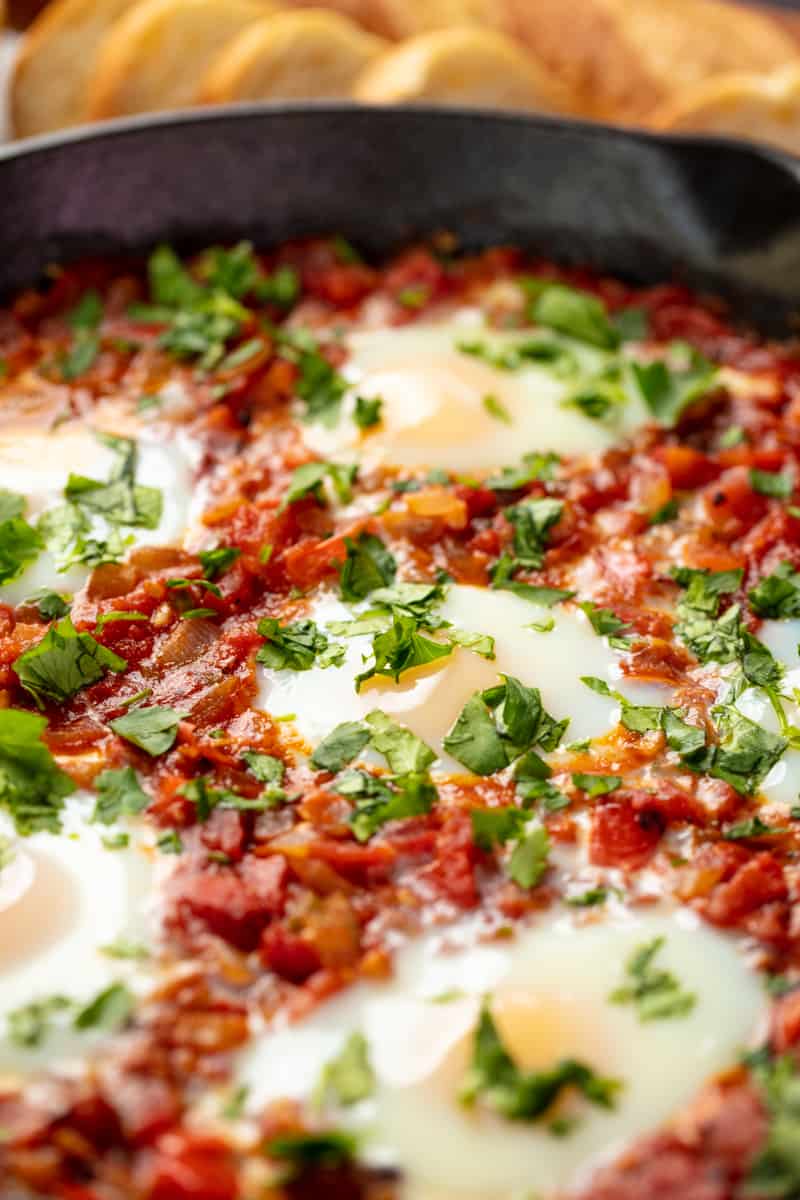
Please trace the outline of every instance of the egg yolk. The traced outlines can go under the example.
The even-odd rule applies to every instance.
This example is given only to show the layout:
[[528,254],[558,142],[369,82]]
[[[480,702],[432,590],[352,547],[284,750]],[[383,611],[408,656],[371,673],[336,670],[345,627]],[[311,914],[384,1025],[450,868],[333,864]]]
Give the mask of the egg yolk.
[[[497,991],[491,1000],[490,1011],[502,1045],[521,1072],[549,1072],[566,1059],[580,1060],[600,1074],[613,1074],[613,1049],[594,1022],[592,1012],[576,997],[542,996],[519,990]],[[441,1096],[451,1098],[458,1095],[473,1056],[475,1025],[452,1045],[429,1077],[428,1085]],[[485,1116],[479,1104],[474,1111],[476,1119]],[[559,1101],[551,1115],[565,1106]]]

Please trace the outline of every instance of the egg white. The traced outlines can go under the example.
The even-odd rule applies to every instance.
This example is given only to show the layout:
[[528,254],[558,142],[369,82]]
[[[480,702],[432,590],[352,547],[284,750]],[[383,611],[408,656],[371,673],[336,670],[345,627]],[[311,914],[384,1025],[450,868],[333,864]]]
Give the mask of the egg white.
[[[314,747],[338,722],[360,719],[377,707],[414,731],[439,754],[438,770],[461,771],[465,769],[442,751],[442,741],[472,693],[496,685],[499,673],[514,675],[526,685],[539,688],[546,708],[556,719],[571,718],[564,740],[582,740],[607,732],[617,721],[620,707],[611,698],[600,696],[581,682],[581,676],[599,676],[636,704],[665,703],[665,689],[625,679],[620,668],[621,653],[610,648],[607,639],[596,635],[583,612],[563,606],[546,611],[509,592],[453,584],[439,610],[442,617],[463,630],[493,635],[496,659],[488,660],[460,647],[450,657],[406,673],[397,684],[387,678],[368,682],[357,694],[354,681],[369,656],[370,636],[337,639],[348,648],[344,666],[298,672],[259,667],[259,706],[275,717],[292,715],[300,735]],[[353,613],[330,593],[313,599],[308,614],[324,629],[327,622],[350,619]],[[537,632],[529,626],[552,615],[555,627],[548,633]]]
[[[21,494],[26,500],[26,519],[33,522],[44,512],[62,503],[64,489],[70,473],[81,474],[103,481],[107,479],[117,459],[113,451],[100,441],[91,427],[74,421],[48,431],[28,428],[6,428],[0,435],[0,483],[4,489]],[[137,528],[123,531],[132,535],[132,546],[181,544],[193,516],[193,479],[198,450],[189,437],[175,436],[169,441],[154,427],[146,427],[137,438],[136,483],[158,488],[162,493],[163,513],[156,529]],[[60,593],[73,593],[84,585],[90,572],[88,567],[77,565],[59,572],[53,554],[44,549],[18,578],[0,587],[0,602],[15,606],[43,587]]]
[[80,1059],[94,1039],[91,1032],[76,1032],[69,1021],[54,1020],[53,1031],[38,1047],[20,1047],[8,1035],[7,1014],[32,1002],[61,994],[83,1006],[116,980],[123,980],[135,989],[144,983],[148,972],[140,962],[120,960],[103,953],[101,948],[122,939],[138,942],[150,942],[153,895],[152,855],[135,829],[128,829],[129,845],[122,849],[107,849],[102,839],[124,828],[90,823],[95,797],[77,792],[65,802],[61,833],[39,832],[24,838],[15,837],[10,817],[0,812],[0,834],[9,839],[12,859],[0,870],[0,1080],[18,1080],[43,1067],[67,1067]]
[[[798,653],[800,638],[800,620],[768,620],[763,623],[757,635],[786,670],[780,692],[791,698],[794,689],[800,689],[800,657]],[[800,751],[788,749],[770,771],[760,789],[766,800],[786,805],[797,803],[800,792]],[[779,721],[767,696],[760,688],[749,688],[736,701],[736,707],[746,716],[771,732],[780,733]],[[790,724],[800,727],[800,706],[790,699],[783,702],[785,712]]]
[[[308,1101],[326,1062],[337,1055],[354,1030],[366,1037],[377,1082],[374,1098],[336,1113],[336,1120],[360,1134],[365,1161],[401,1170],[405,1200],[504,1200],[566,1188],[637,1137],[663,1124],[717,1072],[734,1064],[740,1052],[760,1030],[768,1005],[756,974],[747,967],[733,939],[701,924],[693,913],[665,908],[631,913],[620,908],[584,922],[552,909],[512,939],[474,945],[468,924],[409,943],[396,954],[394,978],[384,983],[361,983],[323,1005],[301,1023],[266,1030],[240,1055],[237,1081],[248,1088],[247,1110],[255,1115],[268,1101],[287,1096]],[[516,1011],[516,1037],[524,1051],[507,1042],[526,1070],[547,1070],[569,1056],[583,1060],[598,1074],[620,1079],[624,1084],[612,1112],[578,1101],[579,1122],[566,1137],[554,1137],[546,1122],[510,1122],[480,1106],[468,1111],[457,1100],[461,1072],[469,1059],[481,998],[488,993],[499,1026],[503,1009]],[[634,1006],[609,1003],[609,994],[625,982],[625,964],[635,949],[657,937],[666,939],[656,965],[673,972],[683,988],[697,996],[694,1008],[685,1016],[642,1023]]]
[[[497,353],[531,338],[531,332],[500,332],[489,328],[475,309],[464,309],[437,323],[416,322],[404,327],[353,332],[344,340],[349,357],[342,371],[352,388],[341,419],[333,430],[319,424],[307,425],[304,436],[309,447],[324,457],[358,449],[365,461],[412,468],[427,466],[458,472],[492,470],[501,464],[515,462],[527,451],[579,454],[599,454],[649,420],[644,404],[633,397],[607,420],[591,419],[579,409],[562,404],[575,387],[542,364],[530,363],[515,371],[503,370],[458,349],[458,342],[481,341]],[[356,395],[382,399],[381,424],[362,436],[350,416]],[[598,369],[602,356],[590,347],[570,342],[569,347],[586,370]],[[495,398],[509,416],[507,422],[491,415],[484,402],[487,395]]]

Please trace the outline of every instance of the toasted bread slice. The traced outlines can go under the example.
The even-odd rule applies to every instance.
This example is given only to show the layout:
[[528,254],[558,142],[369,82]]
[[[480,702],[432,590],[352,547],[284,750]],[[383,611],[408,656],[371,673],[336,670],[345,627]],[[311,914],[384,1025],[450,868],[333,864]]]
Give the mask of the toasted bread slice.
[[533,57],[508,37],[491,30],[466,26],[425,34],[406,40],[380,56],[357,80],[352,94],[355,98],[368,103],[433,102],[554,112],[571,110],[571,95]]
[[141,0],[113,28],[104,41],[97,58],[87,98],[86,116],[91,120],[149,111],[184,107],[194,103],[199,83],[213,59],[230,39],[275,7],[266,0]]
[[355,78],[389,45],[386,41],[364,31],[353,22],[337,13],[321,9],[306,9],[273,14],[251,25],[234,38],[213,62],[198,91],[201,102],[222,103],[234,101],[303,98],[317,99],[349,96]]
[[733,74],[713,78],[680,95],[662,107],[653,117],[653,126],[664,131],[722,135],[768,143],[795,154],[800,154],[800,65],[783,69],[768,76]]
[[88,84],[98,47],[115,22],[134,5],[135,0],[55,0],[32,24],[21,45],[10,87],[10,107],[12,128],[17,137],[31,136],[79,123],[84,117]]
[[[504,0],[327,0],[324,6],[352,19],[368,31],[392,40],[399,40],[425,32],[458,25],[471,24],[500,27],[503,23],[502,10]],[[319,6],[320,0],[286,0],[288,7]]]
[[683,87],[690,87],[713,75],[733,71],[764,72],[798,60],[798,46],[789,33],[764,12],[720,0],[569,0],[503,0],[508,18],[508,30],[521,39],[543,63],[577,93],[584,113],[600,119],[640,121]]

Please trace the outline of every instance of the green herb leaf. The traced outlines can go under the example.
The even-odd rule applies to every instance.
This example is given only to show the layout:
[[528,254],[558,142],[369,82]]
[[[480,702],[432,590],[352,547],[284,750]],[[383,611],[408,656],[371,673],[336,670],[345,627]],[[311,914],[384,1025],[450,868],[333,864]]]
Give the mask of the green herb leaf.
[[34,604],[41,618],[49,621],[58,619],[68,614],[70,610],[70,606],[65,596],[52,591],[47,588],[40,588],[25,600],[25,604]]
[[451,730],[444,739],[444,748],[456,759],[476,774],[489,775],[507,766],[527,750],[538,744],[548,751],[556,748],[569,721],[557,722],[544,711],[539,690],[527,688],[513,677],[504,675],[502,684],[482,692],[475,693],[467,702]]
[[625,972],[629,982],[614,990],[608,999],[614,1004],[633,1004],[637,1010],[641,1022],[687,1016],[697,1003],[697,996],[682,989],[679,980],[670,972],[656,967],[653,962],[665,944],[665,937],[657,937],[651,941],[640,946],[633,952],[626,965]]
[[560,521],[564,507],[563,501],[545,497],[537,499],[523,501],[506,509],[504,514],[513,527],[514,535],[515,568],[521,566],[527,569],[536,569],[542,566],[551,528]]
[[92,1001],[77,1012],[72,1023],[76,1030],[85,1030],[95,1028],[106,1030],[112,1030],[120,1027],[129,1019],[134,1007],[134,997],[125,985],[119,982],[112,984],[97,995]]
[[484,1003],[474,1037],[472,1060],[461,1087],[460,1098],[463,1105],[472,1106],[479,1098],[488,1107],[507,1119],[517,1121],[534,1121],[544,1116],[567,1089],[574,1088],[593,1104],[609,1109],[613,1108],[616,1094],[621,1085],[618,1081],[599,1077],[585,1064],[576,1060],[563,1060],[548,1072],[524,1073],[517,1067],[503,1044],[488,1007]]
[[258,633],[267,640],[257,653],[257,661],[274,670],[306,671],[316,666],[323,668],[342,665],[345,655],[345,647],[330,642],[328,638],[311,619],[302,619],[283,626],[274,618],[263,618],[258,625]]
[[485,486],[490,489],[503,492],[520,490],[535,481],[551,481],[561,460],[555,453],[529,453],[523,456],[520,466],[504,468],[499,475],[489,477],[485,482]]
[[604,349],[616,349],[620,340],[619,334],[610,321],[603,303],[595,296],[562,284],[544,284],[540,281],[530,280],[523,283],[530,296],[529,315],[537,324],[553,329],[574,339]]
[[358,1144],[354,1136],[341,1131],[327,1130],[311,1133],[299,1133],[283,1134],[268,1141],[265,1146],[265,1151],[271,1159],[289,1164],[298,1171],[305,1171],[318,1167],[337,1168],[351,1161],[355,1155]]
[[372,1095],[375,1087],[375,1078],[369,1059],[368,1044],[364,1035],[359,1032],[353,1032],[347,1039],[338,1055],[324,1065],[315,1094],[315,1101],[320,1106],[324,1105],[330,1096],[338,1103],[347,1107],[360,1102]]
[[800,575],[788,561],[784,561],[769,575],[761,579],[759,583],[748,592],[748,599],[754,612],[761,618],[782,619],[790,619],[800,617]]
[[717,368],[696,351],[689,352],[687,366],[676,370],[664,361],[645,363],[630,362],[630,368],[634,382],[649,411],[660,424],[671,427],[677,424],[687,409],[714,389],[718,384]]
[[788,474],[774,473],[751,468],[749,472],[750,485],[753,491],[768,497],[780,499],[787,499],[791,496],[794,489],[793,477]]
[[368,727],[371,744],[376,751],[385,757],[391,771],[400,776],[424,773],[436,758],[435,752],[410,730],[394,721],[380,710],[371,710],[365,719]]
[[323,484],[329,479],[340,502],[347,503],[351,497],[351,486],[356,476],[358,468],[354,465],[347,466],[331,462],[314,461],[303,464],[295,469],[292,475],[289,487],[283,499],[278,511],[282,511],[291,504],[308,496],[314,496],[318,503],[324,504]]
[[241,555],[241,549],[222,545],[206,551],[200,551],[198,556],[202,566],[205,579],[214,581],[219,578]]
[[68,615],[50,628],[41,641],[18,657],[12,665],[22,686],[33,696],[39,706],[43,708],[46,700],[62,704],[85,687],[98,682],[108,669],[119,673],[127,667],[126,661],[100,644],[89,633],[77,633]]
[[355,405],[353,413],[353,420],[360,429],[365,430],[372,428],[380,424],[382,417],[383,399],[379,396],[369,398],[358,395],[355,400]]
[[107,769],[98,775],[94,783],[97,793],[97,798],[92,820],[106,825],[111,825],[123,816],[136,815],[147,807],[149,798],[140,786],[137,775],[130,766],[119,769]]
[[109,722],[110,727],[114,732],[153,757],[160,755],[171,749],[177,736],[178,725],[183,718],[181,714],[171,708],[163,706],[152,706],[133,709],[120,717]]
[[360,721],[346,721],[336,726],[319,744],[310,758],[311,765],[317,769],[335,773],[343,769],[362,751],[370,740],[371,732],[369,727]]
[[47,724],[46,719],[34,713],[6,708],[0,710],[0,803],[11,815],[18,833],[25,835],[41,830],[57,833],[62,829],[60,815],[64,798],[74,792],[75,785],[69,776],[58,767],[50,752],[41,739]]
[[573,785],[591,797],[595,797],[608,794],[618,789],[622,784],[622,778],[613,775],[573,773],[571,777]]
[[355,540],[345,539],[347,555],[345,563],[340,568],[341,595],[343,600],[350,602],[356,602],[363,599],[376,589],[385,587],[393,583],[396,572],[396,561],[380,539],[373,534],[363,533]]

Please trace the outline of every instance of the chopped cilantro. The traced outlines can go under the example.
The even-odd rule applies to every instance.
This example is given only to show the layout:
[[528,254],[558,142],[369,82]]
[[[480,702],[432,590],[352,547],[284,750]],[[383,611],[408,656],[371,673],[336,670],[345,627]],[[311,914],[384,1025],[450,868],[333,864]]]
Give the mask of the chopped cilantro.
[[605,903],[609,894],[607,887],[599,886],[591,888],[582,893],[565,897],[565,903],[573,907],[583,908],[598,906]]
[[107,825],[112,824],[123,816],[135,815],[143,810],[149,802],[149,798],[141,787],[137,775],[129,765],[119,769],[106,769],[96,777],[94,783],[97,793],[97,798],[92,820]]
[[319,744],[309,760],[316,769],[336,773],[351,762],[365,747],[370,739],[370,729],[362,721],[346,721],[336,726]]
[[475,774],[488,775],[505,768],[527,750],[538,744],[548,751],[556,748],[569,721],[556,722],[544,709],[538,689],[527,688],[513,676],[502,675],[502,684],[473,695],[467,702],[443,743],[450,754]]
[[706,767],[710,774],[727,782],[741,794],[750,795],[756,792],[771,769],[781,758],[788,744],[786,739],[763,728],[729,705],[720,705],[713,710],[720,738],[719,744],[711,749],[710,762]]
[[336,785],[336,791],[353,802],[355,806],[348,822],[358,842],[368,841],[380,827],[389,821],[425,814],[430,811],[437,798],[437,791],[426,773],[412,772],[390,776],[388,782],[359,770],[349,770],[342,775]]
[[113,610],[99,615],[96,622],[95,633],[99,633],[107,624],[118,622],[128,622],[149,621],[147,615],[142,613]]
[[561,459],[554,453],[529,453],[523,456],[520,466],[504,468],[499,475],[490,477],[484,482],[487,488],[497,491],[516,491],[535,481],[551,481]]
[[800,1153],[797,1148],[800,1141],[800,1078],[794,1056],[788,1054],[772,1059],[767,1055],[753,1065],[753,1076],[764,1098],[769,1120],[764,1144],[753,1161],[744,1185],[744,1194],[779,1200],[793,1200],[800,1192]]
[[373,661],[367,664],[364,670],[356,676],[356,690],[360,690],[363,683],[377,676],[387,677],[398,681],[403,673],[415,667],[422,666],[451,655],[453,650],[453,642],[438,642],[421,634],[419,623],[414,616],[407,616],[395,611],[391,625],[386,629],[375,633],[372,644]]
[[162,706],[152,706],[133,709],[120,717],[109,722],[111,729],[117,734],[155,758],[170,749],[175,741],[179,724],[182,719],[182,715],[171,708]]
[[228,546],[218,546],[209,550],[199,552],[198,557],[202,566],[205,579],[213,581],[219,578],[241,555],[241,550],[237,548]]
[[579,606],[588,618],[595,633],[599,636],[608,637],[609,645],[615,649],[626,650],[630,648],[630,640],[622,634],[630,629],[629,625],[618,617],[612,610],[600,607],[588,601],[580,604]]
[[485,410],[489,416],[507,425],[513,424],[512,417],[508,410],[494,394],[487,393],[483,398],[482,403]]
[[81,1031],[94,1028],[109,1030],[119,1028],[129,1019],[134,1007],[134,997],[124,984],[118,982],[112,984],[98,994],[95,998],[76,1013],[73,1022],[74,1028]]
[[789,828],[769,825],[757,814],[752,817],[745,819],[730,826],[725,830],[723,835],[726,840],[740,840],[757,839],[768,836],[776,836],[788,833]]
[[791,496],[794,489],[794,484],[792,476],[788,474],[775,473],[751,468],[749,472],[750,485],[753,491],[768,497],[780,499],[787,499]]
[[22,1049],[33,1049],[41,1045],[50,1031],[53,1020],[58,1016],[68,1012],[72,1007],[72,1002],[64,995],[54,995],[42,999],[36,1000],[8,1012],[6,1016],[6,1030],[9,1041]]
[[748,592],[748,599],[754,612],[761,618],[782,619],[792,619],[800,616],[800,575],[788,561],[782,561],[771,574],[761,579],[759,583]]
[[63,805],[63,799],[75,790],[75,785],[68,775],[58,767],[50,752],[41,739],[47,724],[45,718],[29,712],[6,708],[0,710],[0,804],[11,814],[18,834],[25,835],[41,830],[57,833],[61,828],[60,811]]
[[306,330],[291,330],[281,329],[278,338],[282,356],[295,363],[298,369],[299,377],[296,386],[297,395],[304,403],[303,419],[312,422],[319,422],[328,427],[335,425],[339,417],[343,398],[347,390],[347,382],[322,354],[314,337]]
[[21,495],[0,488],[0,586],[17,578],[31,562],[37,558],[43,544],[40,533],[24,519],[25,501]]
[[368,1045],[365,1036],[359,1032],[354,1032],[346,1040],[338,1055],[324,1065],[314,1098],[319,1106],[324,1105],[330,1095],[342,1106],[350,1106],[367,1098],[373,1093],[375,1085],[375,1077],[369,1061]]
[[358,469],[356,465],[343,465],[331,462],[314,461],[303,464],[294,470],[289,487],[281,503],[279,512],[298,500],[311,496],[321,505],[325,502],[323,487],[326,480],[330,480],[337,499],[343,503],[349,502],[352,495],[351,488]]
[[34,604],[43,620],[57,620],[70,612],[70,606],[66,597],[47,588],[41,588],[25,599],[25,604]]
[[274,1160],[287,1163],[297,1170],[302,1171],[318,1167],[336,1168],[351,1161],[355,1155],[357,1147],[356,1139],[350,1134],[336,1130],[325,1130],[320,1132],[294,1133],[286,1133],[273,1138],[266,1143],[265,1150],[268,1156]]
[[18,657],[12,665],[21,685],[33,696],[39,707],[43,708],[45,701],[64,703],[83,688],[99,681],[109,669],[118,673],[126,668],[126,661],[99,643],[89,633],[77,633],[68,615],[49,629],[41,641]]
[[610,775],[599,774],[573,773],[571,777],[573,785],[578,789],[585,792],[590,798],[609,794],[620,788],[623,782],[621,777]]
[[472,1058],[458,1095],[465,1106],[472,1106],[479,1099],[501,1116],[514,1121],[534,1121],[544,1116],[567,1089],[575,1088],[591,1103],[607,1109],[613,1108],[616,1094],[621,1085],[618,1081],[597,1076],[586,1064],[576,1060],[562,1060],[551,1071],[525,1073],[516,1065],[503,1044],[487,1004],[483,1005],[474,1037]]
[[383,402],[381,396],[369,397],[358,395],[355,400],[353,419],[356,425],[363,430],[372,428],[381,423]]
[[163,832],[158,838],[156,842],[157,848],[163,853],[173,855],[181,854],[183,850],[183,844],[178,831],[174,829],[170,829]]
[[604,305],[600,299],[593,295],[565,285],[539,280],[523,280],[523,285],[529,297],[529,316],[535,322],[581,342],[603,349],[616,349],[621,337],[609,319]]
[[514,568],[521,566],[531,570],[542,566],[550,529],[560,521],[564,507],[563,502],[552,498],[542,498],[523,501],[506,509],[504,514],[513,527],[514,533],[513,541],[515,557]]
[[336,643],[332,643],[311,619],[303,619],[281,626],[276,618],[263,618],[258,624],[258,634],[265,638],[265,643],[258,651],[257,660],[268,667],[277,670],[286,669],[296,671],[306,671],[315,666],[322,668],[342,666],[345,654],[344,647]]
[[653,962],[665,944],[665,937],[658,937],[638,947],[627,961],[625,971],[628,982],[612,992],[609,999],[614,1004],[633,1004],[637,1010],[641,1022],[687,1016],[696,1005],[697,997],[683,989],[678,979],[669,971],[656,967]]
[[661,424],[671,428],[676,425],[688,408],[715,388],[718,382],[717,368],[694,349],[688,352],[688,360],[685,366],[675,369],[662,360],[646,363],[631,362],[630,367],[633,379],[640,394],[651,414]]
[[361,533],[357,539],[345,539],[346,553],[346,561],[340,568],[340,582],[342,599],[351,602],[363,599],[377,588],[385,587],[393,583],[396,572],[396,561],[381,539],[369,533]]
[[427,745],[410,730],[398,724],[380,710],[373,710],[365,718],[372,746],[377,752],[385,757],[390,769],[397,775],[424,773],[437,757]]

